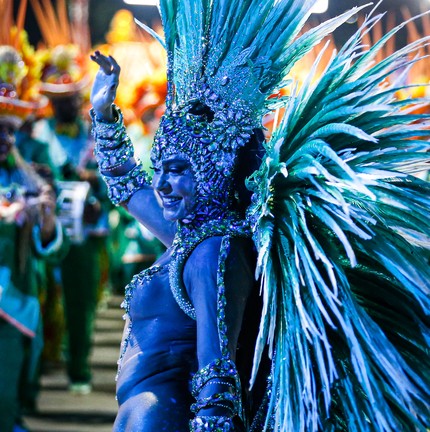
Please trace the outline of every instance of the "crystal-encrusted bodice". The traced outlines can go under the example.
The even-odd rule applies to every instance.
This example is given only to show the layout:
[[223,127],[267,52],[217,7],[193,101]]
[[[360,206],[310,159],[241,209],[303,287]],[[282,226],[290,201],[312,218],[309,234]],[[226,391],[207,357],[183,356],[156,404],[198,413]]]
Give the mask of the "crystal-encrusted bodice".
[[121,351],[117,381],[117,396],[120,403],[127,399],[131,391],[135,392],[137,387],[141,387],[141,391],[149,390],[151,385],[170,380],[180,379],[189,379],[192,372],[196,371],[196,330],[195,321],[186,315],[179,307],[171,292],[169,282],[169,262],[162,265],[156,265],[136,275],[126,289],[125,301],[123,305],[126,311],[125,317],[128,321],[124,335]]

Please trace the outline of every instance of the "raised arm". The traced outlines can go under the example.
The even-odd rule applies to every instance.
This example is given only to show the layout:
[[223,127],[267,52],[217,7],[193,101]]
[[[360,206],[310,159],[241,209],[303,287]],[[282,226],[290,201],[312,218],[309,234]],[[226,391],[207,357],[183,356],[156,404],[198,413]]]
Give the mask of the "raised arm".
[[121,205],[127,209],[131,215],[144,225],[161,241],[168,247],[171,243],[174,236],[175,228],[174,224],[165,220],[160,206],[154,194],[148,175],[143,169],[139,161],[134,158],[134,149],[125,129],[121,112],[114,104],[119,81],[120,67],[113,57],[104,55],[97,51],[90,58],[100,66],[94,81],[91,94],[93,130],[96,143],[95,152],[100,171],[108,187],[109,197],[115,205]]
[[97,119],[101,121],[109,123],[115,121],[115,114],[113,108],[113,104],[116,97],[117,89],[119,83],[120,67],[116,61],[112,56],[106,56],[97,51],[95,51],[89,58],[99,65],[99,69],[94,80],[91,92],[90,100]]

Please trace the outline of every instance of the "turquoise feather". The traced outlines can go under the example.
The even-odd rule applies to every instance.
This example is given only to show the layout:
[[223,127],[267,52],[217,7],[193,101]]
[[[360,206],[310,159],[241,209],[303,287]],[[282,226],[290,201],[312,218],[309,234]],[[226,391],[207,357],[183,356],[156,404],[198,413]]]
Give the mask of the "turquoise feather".
[[[425,430],[430,423],[429,399],[430,379],[429,341],[430,287],[429,253],[430,225],[428,214],[430,203],[429,183],[408,175],[430,165],[428,154],[430,131],[422,122],[429,116],[416,114],[404,106],[430,103],[429,99],[397,101],[395,95],[397,91],[409,87],[394,79],[392,85],[380,85],[386,78],[411,64],[409,57],[427,42],[429,38],[414,42],[378,64],[372,64],[378,50],[401,28],[402,24],[385,36],[365,53],[361,49],[360,31],[351,38],[331,61],[321,77],[312,85],[312,76],[285,101],[285,116],[267,146],[267,156],[260,169],[249,181],[256,202],[250,212],[255,222],[255,241],[259,251],[258,274],[262,277],[263,300],[277,303],[266,306],[255,356],[255,373],[266,342],[273,348],[272,396],[267,417],[276,423],[266,430],[286,431],[346,431]],[[361,31],[377,22],[379,16],[367,19]]]
[[204,77],[210,86],[229,106],[244,105],[257,112],[257,117],[267,111],[265,100],[281,83],[294,64],[324,38],[361,9],[355,8],[332,20],[326,22],[299,38],[296,37],[309,16],[313,1],[303,2],[296,0],[268,0],[263,2],[255,0],[230,1],[222,0],[198,0],[191,2],[187,0],[161,0],[160,8],[165,34],[165,44],[168,55],[168,74],[172,85],[169,94],[173,102],[180,105],[189,100],[196,77]]

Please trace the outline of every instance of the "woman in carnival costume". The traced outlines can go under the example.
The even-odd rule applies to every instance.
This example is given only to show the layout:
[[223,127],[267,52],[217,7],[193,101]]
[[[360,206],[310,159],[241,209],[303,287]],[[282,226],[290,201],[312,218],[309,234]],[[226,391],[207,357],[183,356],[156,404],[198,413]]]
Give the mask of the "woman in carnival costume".
[[[114,59],[97,52],[92,57],[100,66],[92,91],[92,116],[98,162],[113,202],[124,207],[169,247],[154,266],[135,276],[127,288],[124,305],[127,320],[118,371],[117,390],[119,408],[114,431],[356,431],[425,430],[430,425],[429,400],[430,360],[428,354],[429,328],[429,271],[424,252],[429,248],[430,224],[427,216],[430,202],[429,184],[411,175],[429,163],[427,138],[430,134],[421,115],[410,112],[414,101],[394,98],[416,53],[429,39],[414,42],[379,63],[372,63],[377,52],[401,26],[389,32],[369,50],[362,50],[361,38],[382,16],[370,17],[330,61],[320,77],[315,76],[320,55],[301,88],[292,86],[289,98],[269,99],[296,62],[324,37],[361,10],[357,7],[297,37],[314,3],[295,0],[202,1],[160,1],[168,60],[168,92],[166,107],[151,153],[154,169],[152,184],[133,153],[133,148],[123,126],[121,111],[113,105],[120,69]],[[249,207],[243,177],[254,170],[250,161],[258,162],[262,116],[275,107],[285,108],[285,115],[265,147],[259,167],[246,182],[253,195]],[[241,339],[251,333],[249,325],[261,321],[256,341],[250,391],[240,352],[247,351]],[[243,323],[253,296],[254,268],[261,281],[262,310]],[[267,354],[271,362],[263,401],[253,391],[260,380],[257,373]],[[251,235],[258,253],[256,262],[252,251]]]

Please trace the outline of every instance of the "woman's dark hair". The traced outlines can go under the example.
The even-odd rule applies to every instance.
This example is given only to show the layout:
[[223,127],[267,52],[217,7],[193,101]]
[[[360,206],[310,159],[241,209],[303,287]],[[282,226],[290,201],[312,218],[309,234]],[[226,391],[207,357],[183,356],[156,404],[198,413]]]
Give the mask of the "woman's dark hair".
[[252,192],[247,188],[245,183],[246,179],[252,175],[255,171],[259,169],[265,152],[263,144],[265,141],[265,137],[262,129],[254,129],[253,133],[245,146],[241,147],[238,153],[235,172],[234,173],[234,182],[233,186],[236,193],[235,207],[234,209],[242,213],[244,213],[251,202]]
[[[253,133],[247,143],[239,150],[237,158],[236,167],[233,176],[233,187],[235,194],[233,205],[233,209],[243,214],[251,202],[252,192],[245,186],[245,180],[255,172],[259,168],[265,151],[263,145],[265,139],[264,134],[262,129],[254,129]],[[205,122],[210,123],[214,120],[214,113],[211,108],[200,101],[196,100],[191,102],[191,107],[187,110],[191,114],[203,117]]]

